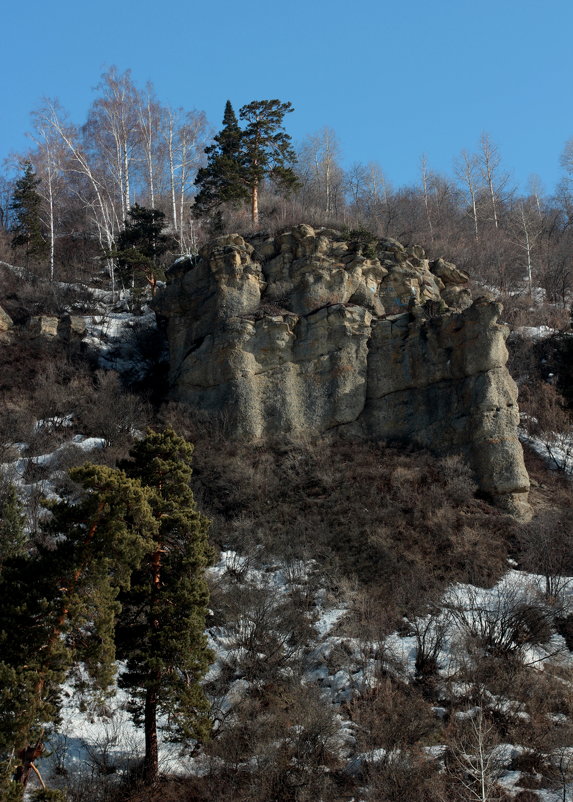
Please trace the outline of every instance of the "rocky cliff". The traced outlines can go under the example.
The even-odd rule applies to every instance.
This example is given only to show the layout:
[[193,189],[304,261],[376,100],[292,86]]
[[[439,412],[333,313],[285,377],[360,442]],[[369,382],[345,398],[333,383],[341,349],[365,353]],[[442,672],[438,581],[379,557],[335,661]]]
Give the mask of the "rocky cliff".
[[465,274],[441,259],[429,262],[420,247],[405,248],[393,239],[375,240],[363,234],[344,236],[338,232],[301,225],[274,237],[226,235],[204,247],[197,258],[178,261],[170,271],[168,284],[155,301],[156,312],[168,320],[171,396],[209,415],[223,418],[232,435],[251,439],[289,433],[322,433],[335,430],[348,436],[413,442],[439,453],[461,453],[471,462],[481,488],[515,512],[525,514],[529,483],[517,434],[518,415],[516,387],[506,368],[506,327],[498,323],[500,305],[480,298],[472,302]]

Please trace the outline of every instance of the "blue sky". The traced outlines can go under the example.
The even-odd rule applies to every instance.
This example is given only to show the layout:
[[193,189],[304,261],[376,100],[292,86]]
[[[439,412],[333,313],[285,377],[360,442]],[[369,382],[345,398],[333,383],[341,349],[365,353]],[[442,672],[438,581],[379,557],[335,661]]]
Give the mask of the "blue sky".
[[573,137],[573,0],[446,0],[389,2],[385,0],[291,0],[278,4],[256,0],[205,2],[174,0],[163,5],[149,0],[83,3],[66,0],[11,0],[2,10],[2,81],[0,85],[0,159],[25,148],[30,112],[44,96],[58,98],[76,123],[84,120],[101,73],[113,64],[121,70],[131,68],[136,84],[152,81],[162,103],[204,110],[213,126],[219,126],[227,97],[237,109],[251,100],[275,97],[292,102],[296,111],[287,117],[287,129],[297,141],[327,125],[335,130],[341,146],[344,167],[356,162],[378,161],[395,187],[418,181],[420,156],[426,154],[430,169],[451,173],[453,158],[463,149],[476,150],[480,134],[486,130],[499,148],[505,166],[521,190],[532,172],[539,175],[546,192],[552,192],[561,172],[559,157],[566,140]]

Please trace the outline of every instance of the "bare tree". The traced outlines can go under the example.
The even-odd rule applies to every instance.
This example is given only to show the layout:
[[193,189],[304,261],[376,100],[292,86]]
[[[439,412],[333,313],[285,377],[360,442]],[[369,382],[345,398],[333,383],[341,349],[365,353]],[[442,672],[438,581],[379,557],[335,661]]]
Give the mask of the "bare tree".
[[[78,196],[93,222],[102,251],[109,253],[113,250],[115,235],[121,225],[114,200],[110,193],[106,177],[93,167],[82,144],[78,130],[66,121],[65,116],[57,101],[46,101],[38,115],[38,120],[58,135],[68,151],[70,159],[66,171],[75,181],[71,182],[72,190]],[[115,290],[115,280],[114,261],[110,258],[108,262],[113,292]]]
[[480,138],[479,166],[483,181],[486,187],[491,207],[491,214],[495,229],[499,228],[499,214],[502,195],[506,190],[509,179],[509,174],[500,172],[501,158],[498,148],[492,141],[488,133],[483,132]]
[[455,171],[456,175],[464,187],[467,195],[473,221],[474,235],[476,242],[479,242],[478,199],[479,188],[477,171],[478,169],[478,158],[464,149],[455,163]]
[[353,210],[376,225],[381,234],[387,235],[395,215],[395,210],[392,202],[393,196],[392,187],[387,179],[381,166],[376,162],[370,162],[366,164],[356,163],[346,172],[345,177],[346,190]]
[[152,84],[148,83],[143,92],[137,95],[137,120],[143,160],[145,167],[145,182],[147,186],[146,194],[151,208],[156,209],[156,187],[158,179],[161,175],[161,165],[163,158],[164,142],[161,137],[161,129],[163,122],[164,109],[155,97],[154,90]]
[[529,298],[532,298],[533,282],[533,255],[543,231],[543,219],[539,217],[538,207],[521,200],[514,207],[508,221],[508,231],[512,242],[524,255]]
[[192,244],[193,234],[193,222],[190,215],[186,215],[185,211],[194,190],[193,183],[198,169],[204,161],[204,150],[209,137],[209,127],[204,113],[196,110],[185,112],[182,108],[174,109],[169,108],[165,113],[163,127],[163,138],[165,143],[168,163],[171,216],[173,229],[180,242],[181,251],[185,251]]
[[566,603],[565,592],[571,585],[573,568],[573,534],[571,516],[561,511],[548,509],[537,516],[535,520],[524,527],[521,533],[521,544],[523,551],[523,565],[525,569],[542,575],[544,579],[544,597],[552,607],[562,609]]
[[37,175],[42,179],[37,191],[43,197],[46,207],[46,218],[45,222],[49,241],[49,255],[50,279],[54,280],[55,264],[55,246],[57,234],[57,222],[62,203],[62,194],[64,187],[64,167],[66,159],[65,145],[55,129],[49,122],[45,106],[32,113],[34,125],[34,131],[32,137],[37,146],[36,152],[29,154]]
[[334,129],[325,127],[316,133],[307,137],[304,141],[297,155],[298,166],[297,173],[301,179],[303,186],[302,191],[310,201],[328,215],[338,212],[342,201],[343,173],[338,161],[340,154],[340,147]]
[[434,233],[430,208],[430,191],[429,187],[430,181],[430,174],[428,168],[427,156],[423,154],[420,160],[420,169],[422,189],[424,201],[424,204],[430,237],[432,241],[434,238]]
[[83,129],[85,145],[92,164],[96,164],[112,185],[114,195],[120,206],[119,214],[121,220],[126,219],[128,211],[132,204],[132,190],[133,170],[140,157],[141,131],[138,116],[139,97],[128,70],[121,74],[115,66],[104,73],[97,87],[100,93],[89,110],[87,122]]
[[449,752],[448,772],[456,784],[460,786],[466,799],[481,802],[495,802],[504,798],[498,784],[503,766],[502,755],[497,748],[498,742],[495,726],[486,718],[481,707],[468,712],[457,724],[454,730]]

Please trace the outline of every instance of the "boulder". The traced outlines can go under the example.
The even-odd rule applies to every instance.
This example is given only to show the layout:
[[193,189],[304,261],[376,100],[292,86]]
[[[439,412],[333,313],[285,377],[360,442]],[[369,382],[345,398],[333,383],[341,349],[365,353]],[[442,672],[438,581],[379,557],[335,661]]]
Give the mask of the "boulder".
[[13,322],[11,318],[5,310],[0,306],[0,332],[5,332],[12,328]]
[[54,316],[32,316],[27,323],[28,333],[33,337],[38,337],[40,336],[49,338],[58,336],[58,329],[59,319]]

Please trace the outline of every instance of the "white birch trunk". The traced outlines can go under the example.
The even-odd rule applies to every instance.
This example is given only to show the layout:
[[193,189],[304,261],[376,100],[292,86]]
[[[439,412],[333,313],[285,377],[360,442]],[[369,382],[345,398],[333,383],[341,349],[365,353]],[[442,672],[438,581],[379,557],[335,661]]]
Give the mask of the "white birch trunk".
[[434,236],[433,227],[431,217],[429,201],[428,185],[428,181],[427,160],[425,156],[422,156],[421,163],[421,171],[424,202],[430,237],[433,242]]

